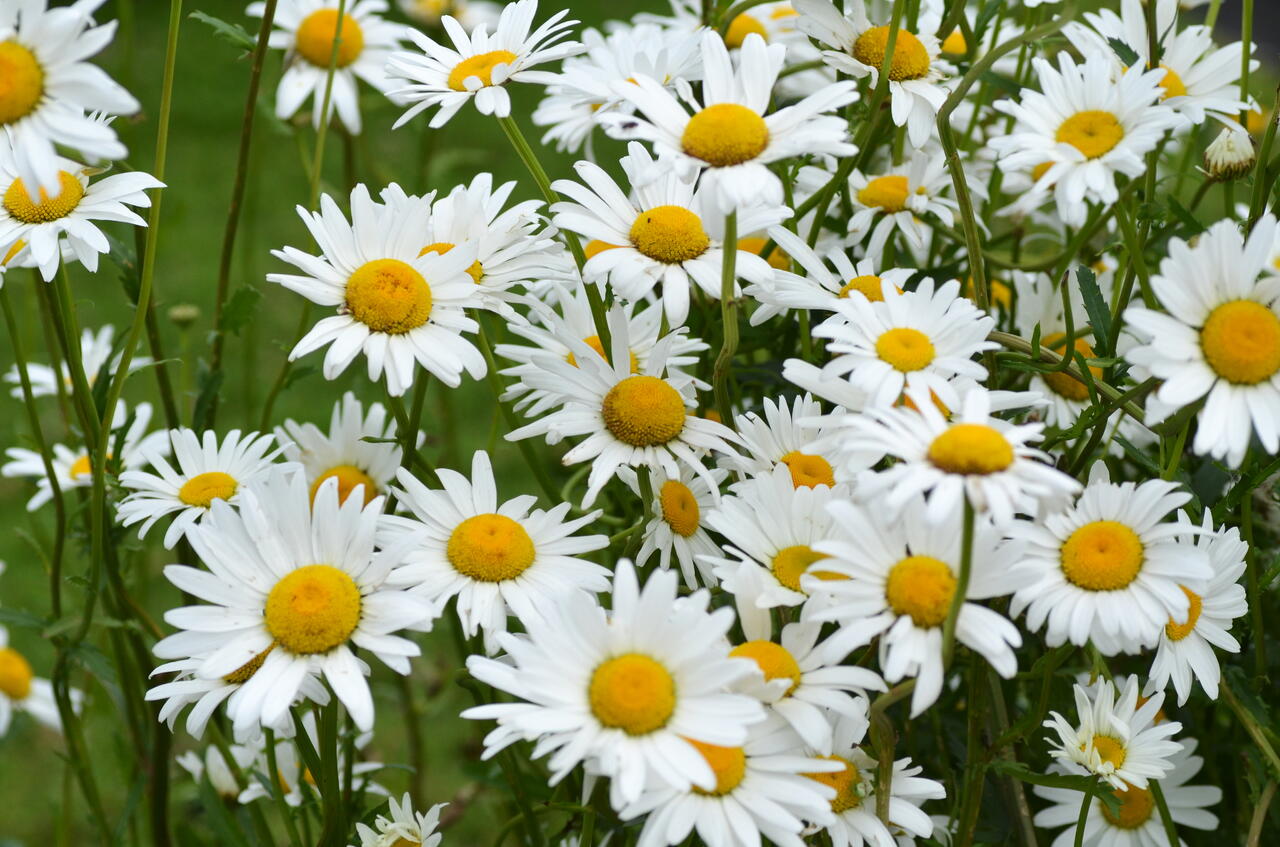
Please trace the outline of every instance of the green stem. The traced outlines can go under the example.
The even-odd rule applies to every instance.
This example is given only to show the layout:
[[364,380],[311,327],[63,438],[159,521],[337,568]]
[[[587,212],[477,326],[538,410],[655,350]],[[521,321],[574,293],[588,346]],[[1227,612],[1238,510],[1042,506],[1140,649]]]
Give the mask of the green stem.
[[720,303],[723,338],[721,349],[715,361],[713,373],[713,390],[718,412],[724,425],[732,427],[732,406],[728,383],[732,362],[739,340],[736,297],[737,215],[736,210],[726,215],[724,227],[722,278]]
[[971,574],[975,517],[974,509],[967,495],[964,499],[963,514],[963,528],[960,570],[943,628],[942,660],[944,668],[949,667],[954,656],[956,628],[960,612],[966,597]]
[[317,128],[317,136],[315,150],[311,164],[312,169],[310,176],[308,209],[315,209],[319,199],[319,191],[323,166],[326,136],[331,119],[330,112],[333,84],[341,43],[341,34],[346,17],[347,0],[338,0],[337,15],[327,71],[321,111],[321,119]]
[[[291,847],[301,847],[302,843],[294,819],[295,813],[288,805],[285,799],[281,773],[278,766],[275,733],[270,729],[264,727],[267,764],[269,773],[264,775],[264,785],[276,806],[278,814],[284,823]],[[223,751],[223,756],[228,762],[232,762],[230,749]],[[301,778],[302,771],[300,767],[297,778]]]
[[[1089,781],[1083,794],[1074,837],[1074,847],[1083,847],[1086,823],[1097,783],[1097,777],[1093,776]],[[1155,786],[1154,780],[1150,785]],[[1175,840],[1170,844],[1177,844]]]
[[1177,834],[1177,830],[1169,809],[1167,802],[1160,784],[1157,780],[1150,780],[1149,786],[1157,807],[1168,844],[1177,845],[1181,843]]
[[1254,183],[1250,206],[1248,228],[1250,232],[1265,210],[1266,200],[1270,185],[1274,180],[1275,176],[1268,177],[1268,162],[1277,131],[1277,124],[1280,120],[1280,85],[1278,85],[1273,97],[1273,107],[1254,165]]
[[1261,679],[1266,677],[1267,662],[1265,643],[1265,619],[1260,576],[1261,566],[1254,548],[1253,515],[1253,496],[1250,492],[1242,499],[1240,507],[1240,531],[1246,546],[1247,590],[1253,626],[1253,642],[1255,658],[1255,674]]
[[[92,391],[83,364],[80,329],[65,262],[60,268],[54,284],[54,324],[72,382],[72,401],[81,425],[86,446],[89,451],[94,451],[103,437],[103,429],[95,410]],[[110,424],[109,420],[106,425],[109,432]]]

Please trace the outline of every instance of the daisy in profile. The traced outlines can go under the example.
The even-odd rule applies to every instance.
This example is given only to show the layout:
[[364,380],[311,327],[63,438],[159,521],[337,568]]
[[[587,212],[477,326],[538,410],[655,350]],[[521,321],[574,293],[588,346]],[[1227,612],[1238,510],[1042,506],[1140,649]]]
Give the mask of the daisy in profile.
[[941,195],[953,186],[942,153],[921,150],[914,153],[908,162],[888,168],[881,173],[870,177],[857,169],[850,175],[849,186],[855,212],[848,225],[850,236],[858,240],[870,236],[864,247],[866,256],[878,259],[896,230],[913,255],[922,254],[932,233],[921,216],[932,215],[947,227],[953,226],[957,202]]
[[[907,503],[898,521],[885,521],[865,508],[846,501],[835,501],[826,506],[832,517],[833,538],[817,545],[818,552],[827,557],[820,566],[837,578],[823,580],[806,577],[808,590],[825,597],[827,602],[807,617],[814,620],[838,622],[841,632],[830,641],[846,653],[878,637],[879,663],[889,684],[911,676],[918,680],[911,697],[911,717],[915,717],[935,702],[943,687],[943,628],[955,598],[961,566],[963,525],[959,501],[955,499],[941,522],[926,521],[923,498],[917,497]],[[983,656],[1002,677],[1011,678],[1018,668],[1013,650],[1022,644],[1020,633],[1006,617],[974,601],[1008,595],[1016,585],[1008,576],[1017,554],[988,520],[975,520],[971,575],[965,596],[961,599],[954,638]]]
[[526,494],[499,504],[491,462],[486,451],[474,452],[470,477],[448,469],[437,470],[443,490],[431,490],[402,468],[396,476],[402,489],[395,489],[397,500],[414,518],[388,518],[399,531],[417,540],[388,584],[404,588],[442,608],[454,597],[464,633],[469,637],[483,629],[490,652],[496,651],[495,634],[506,631],[509,614],[528,626],[529,620],[570,592],[596,593],[608,589],[608,570],[579,556],[604,548],[609,541],[604,535],[574,535],[601,515],[599,510],[565,521],[571,505],[563,502],[548,511],[531,508],[537,498]]
[[356,497],[339,504],[337,478],[325,481],[313,500],[303,475],[279,470],[242,490],[238,510],[223,500],[215,501],[205,519],[188,531],[188,541],[208,571],[182,565],[166,566],[165,575],[178,588],[210,604],[171,609],[164,620],[181,631],[158,642],[153,650],[162,660],[205,656],[196,674],[203,678],[222,678],[260,660],[257,670],[243,685],[231,715],[236,728],[275,725],[291,707],[308,677],[324,676],[360,731],[371,729],[375,710],[366,678],[369,668],[355,655],[354,648],[364,649],[400,674],[409,672],[408,658],[420,654],[417,644],[393,633],[402,630],[428,631],[437,612],[426,599],[387,585],[388,576],[402,561],[415,539],[409,534],[384,547],[374,546],[383,504],[381,497],[366,505]]
[[0,126],[15,150],[16,173],[37,197],[41,191],[56,197],[64,188],[61,160],[54,145],[71,147],[89,159],[122,160],[128,153],[108,121],[98,119],[94,114],[131,115],[141,108],[137,100],[99,68],[84,60],[106,48],[115,34],[116,21],[96,27],[92,15],[106,0],[79,0],[69,5],[48,9],[48,0],[28,0],[22,3],[6,3],[0,10],[0,65],[5,68],[5,86],[0,98]]
[[1204,407],[1197,413],[1197,427],[1193,447],[1195,453],[1223,460],[1232,467],[1240,467],[1254,432],[1268,454],[1280,449],[1280,333],[1280,278],[1268,263],[1278,232],[1274,215],[1261,217],[1247,241],[1231,219],[1218,221],[1193,246],[1175,237],[1169,244],[1169,254],[1150,284],[1165,313],[1135,306],[1126,309],[1125,323],[1143,343],[1125,353],[1127,359],[1163,381],[1147,405],[1158,419],[1205,397]]
[[[1183,543],[1193,543],[1207,554],[1212,575],[1205,584],[1203,594],[1180,586],[1190,602],[1185,621],[1170,617],[1159,640],[1149,676],[1147,691],[1164,690],[1172,680],[1180,707],[1187,702],[1194,679],[1211,699],[1217,699],[1221,672],[1213,647],[1232,653],[1240,652],[1240,644],[1229,632],[1233,621],[1248,612],[1245,588],[1238,583],[1245,571],[1248,548],[1236,527],[1224,527],[1214,530],[1210,513],[1206,511],[1199,536],[1182,539]],[[1186,520],[1180,513],[1179,520]]]
[[[837,465],[832,452],[814,446],[826,436],[824,428],[812,422],[822,414],[821,404],[806,393],[790,402],[785,397],[775,400],[766,397],[763,401],[763,417],[753,411],[737,416],[735,424],[744,453],[725,457],[723,464],[748,477],[771,473],[778,465],[786,465],[794,487],[833,486],[837,484]],[[838,482],[851,482],[842,471]]]
[[272,253],[301,270],[302,274],[268,274],[267,278],[320,305],[337,309],[337,314],[323,319],[299,341],[290,354],[292,360],[329,345],[322,370],[326,379],[335,379],[362,351],[367,358],[369,380],[385,377],[389,393],[402,396],[412,383],[418,364],[452,388],[460,384],[463,369],[476,379],[485,374],[485,362],[479,351],[461,337],[463,332],[474,332],[478,326],[463,310],[480,304],[476,283],[468,271],[478,257],[478,244],[461,245],[444,253],[422,251],[421,229],[430,219],[431,196],[389,205],[374,202],[363,183],[351,191],[351,222],[347,221],[331,196],[322,195],[320,212],[310,213],[298,206],[298,212],[322,252],[316,257],[289,246]]
[[[27,658],[9,644],[8,630],[0,624],[0,739],[6,735],[16,712],[25,712],[42,725],[54,731],[61,732],[62,723],[54,696],[52,684],[47,680],[35,677],[33,669]],[[83,697],[80,691],[71,689],[73,708],[79,710]]]
[[[652,516],[644,527],[641,546],[636,557],[636,566],[643,566],[653,554],[657,553],[660,568],[669,569],[673,554],[688,588],[692,590],[698,587],[699,582],[710,587],[717,583],[706,557],[720,555],[720,548],[710,536],[704,518],[720,499],[719,486],[728,474],[722,468],[709,471],[714,487],[702,477],[683,467],[678,475],[669,476],[661,469],[651,469],[649,482],[653,493]],[[632,490],[640,495],[640,485],[633,472],[619,474]]]
[[[81,341],[81,356],[87,380],[92,388],[100,374],[113,375],[118,366],[120,353],[113,356],[114,326],[107,324],[95,332],[87,328],[82,330]],[[63,392],[70,393],[74,387],[68,363],[63,361],[60,373],[49,366],[36,363],[28,363],[26,370],[31,385],[33,397],[56,396],[59,392],[59,382]],[[5,374],[5,380],[15,386],[10,395],[22,400],[21,380],[15,365]],[[151,361],[150,357],[136,356],[131,361],[130,372],[149,365]]]
[[1122,791],[1131,786],[1147,790],[1148,780],[1164,778],[1174,767],[1171,758],[1181,750],[1181,745],[1170,738],[1183,728],[1177,721],[1155,721],[1163,703],[1164,693],[1156,693],[1140,702],[1137,678],[1131,677],[1121,692],[1117,692],[1110,680],[1103,680],[1092,699],[1083,686],[1075,685],[1074,692],[1079,724],[1072,724],[1054,710],[1043,726],[1055,731],[1056,739],[1050,738],[1050,756],[1063,762],[1074,773],[1092,773],[1116,790]]
[[510,97],[504,85],[510,81],[549,85],[557,80],[552,72],[531,70],[534,66],[560,60],[583,51],[580,42],[564,40],[577,20],[564,20],[569,10],[561,10],[530,32],[538,7],[537,0],[519,0],[504,6],[492,33],[482,24],[469,33],[451,16],[445,15],[440,20],[453,45],[449,47],[414,29],[407,33],[421,52],[401,51],[392,54],[385,68],[394,85],[388,96],[399,105],[411,105],[395,123],[396,129],[427,109],[439,106],[429,125],[434,128],[442,127],[472,98],[479,113],[506,119],[511,113]]
[[1153,647],[1167,622],[1187,622],[1192,602],[1182,585],[1201,593],[1212,575],[1206,551],[1188,540],[1199,530],[1182,516],[1172,521],[1165,520],[1191,498],[1175,483],[1154,479],[1140,483],[1111,483],[1102,461],[1097,463],[1083,492],[1071,507],[1037,521],[1019,521],[1007,529],[1025,543],[1019,569],[1030,571],[1034,578],[1015,593],[1009,612],[1015,616],[1027,610],[1026,628],[1038,632],[1047,622],[1046,641],[1052,648],[1067,642],[1080,646],[1090,641],[1104,654],[1133,653]]
[[[903,27],[899,27],[888,72],[892,119],[896,126],[906,126],[911,144],[918,150],[933,136],[936,116],[946,99],[948,91],[940,84],[945,77],[937,63],[940,45],[936,37],[926,32],[914,33]],[[874,89],[885,59],[890,31],[889,25],[873,25],[868,17],[865,0],[857,0],[845,5],[847,13],[842,15],[829,0],[793,0],[799,16],[798,27],[820,43],[836,49],[824,51],[823,60],[837,71],[859,78],[867,77]]]
[[[1095,795],[1091,800],[1084,827],[1083,844],[1127,844],[1133,847],[1164,847],[1169,844],[1152,790],[1127,784],[1123,789],[1111,789],[1120,806],[1114,811]],[[1155,781],[1159,784],[1172,819],[1176,825],[1211,832],[1219,828],[1219,817],[1207,809],[1221,801],[1222,791],[1216,786],[1187,784],[1202,768],[1205,760],[1196,754],[1197,742],[1194,738],[1178,743],[1179,750],[1168,757],[1172,769]],[[1051,829],[1068,826],[1056,836],[1054,843],[1074,843],[1083,797],[1081,792],[1073,789],[1037,786],[1032,789],[1037,796],[1054,804],[1036,813],[1034,820],[1036,826]],[[1067,772],[1065,767],[1056,763],[1050,771]]]
[[213,503],[220,500],[236,504],[243,487],[267,474],[280,448],[273,449],[274,437],[270,434],[249,433],[242,436],[239,430],[232,430],[219,442],[216,432],[206,431],[200,435],[189,429],[175,429],[168,433],[177,469],[164,459],[169,449],[152,451],[147,460],[156,473],[128,469],[120,475],[120,484],[131,493],[118,505],[118,519],[125,528],[141,522],[140,539],[162,518],[177,513],[164,536],[164,546],[168,550],[208,513]]
[[37,266],[46,282],[52,280],[64,258],[77,260],[91,272],[97,271],[99,255],[110,252],[109,243],[96,222],[119,222],[145,227],[147,222],[128,207],[148,208],[151,204],[146,190],[163,187],[161,182],[143,172],[125,172],[94,180],[89,177],[102,171],[61,157],[51,159],[56,169],[56,189],[30,189],[22,176],[22,150],[0,137],[0,252],[7,256],[15,249],[8,261],[20,266]]
[[327,434],[311,423],[300,424],[290,419],[274,434],[287,460],[299,463],[310,487],[313,499],[322,482],[330,478],[338,478],[339,502],[345,501],[357,487],[361,487],[365,505],[386,491],[401,463],[402,449],[397,443],[369,442],[364,438],[393,439],[396,434],[396,425],[380,402],[371,404],[366,414],[361,402],[349,391],[334,406]]
[[731,609],[707,610],[710,596],[704,589],[677,600],[677,575],[670,571],[654,570],[641,590],[632,563],[622,559],[616,568],[608,613],[588,594],[575,591],[528,622],[528,637],[501,632],[497,637],[510,656],[505,662],[472,655],[467,669],[480,681],[513,696],[516,700],[471,708],[461,714],[465,718],[498,721],[498,725],[485,739],[485,760],[520,740],[536,740],[535,756],[550,754],[551,783],[556,784],[584,760],[611,780],[610,795],[615,810],[637,801],[655,779],[678,791],[716,790],[716,773],[694,743],[733,747],[747,743],[749,725],[765,720],[764,709],[755,698],[729,691],[729,687],[753,671],[750,662],[729,657],[726,633],[734,621]]
[[379,815],[374,822],[374,828],[362,823],[356,823],[356,833],[360,840],[360,847],[437,847],[443,838],[436,830],[444,803],[434,805],[425,813],[415,812],[410,796],[407,792],[398,803],[394,796],[388,799],[388,815]]
[[989,144],[999,155],[999,166],[1006,171],[1026,170],[1050,163],[1039,175],[1033,190],[1040,194],[1053,190],[1060,219],[1074,227],[1084,223],[1089,203],[1113,204],[1120,198],[1115,182],[1116,174],[1134,178],[1146,172],[1145,156],[1181,119],[1173,109],[1159,102],[1164,91],[1161,85],[1165,70],[1147,70],[1143,63],[1116,74],[1110,57],[1090,53],[1080,65],[1065,51],[1059,54],[1058,68],[1038,57],[1031,61],[1044,93],[1024,89],[1016,100],[998,100],[994,107],[1017,120],[1012,133],[990,139]]
[[588,436],[563,456],[565,466],[592,460],[582,507],[587,508],[620,467],[660,467],[669,477],[678,475],[682,467],[691,469],[712,487],[716,484],[703,460],[708,452],[731,453],[734,434],[726,426],[696,415],[692,377],[665,372],[668,352],[676,335],[668,335],[656,344],[644,369],[637,373],[630,368],[627,324],[617,306],[609,314],[612,346],[608,360],[582,341],[565,339],[576,360],[572,363],[548,357],[538,359],[539,371],[526,376],[526,386],[556,394],[561,407],[506,435],[509,442],[542,434],[551,445],[568,436]]
[[[718,300],[722,289],[724,218],[716,209],[707,184],[683,181],[672,169],[647,179],[643,176],[665,160],[654,160],[641,144],[632,142],[620,164],[633,190],[631,197],[598,165],[582,160],[574,167],[583,183],[559,179],[552,187],[570,200],[552,205],[555,226],[577,233],[587,240],[590,257],[582,271],[588,283],[607,283],[625,302],[649,297],[661,283],[661,297],[671,327],[682,326],[688,315],[691,285],[697,285],[707,297]],[[790,214],[784,206],[772,204],[742,208],[738,217],[739,231],[748,232],[773,226]],[[757,283],[771,278],[775,270],[761,256],[739,247],[735,260],[736,277]]]
[[[614,86],[614,92],[630,101],[644,118],[613,114],[601,119],[615,135],[651,141],[662,160],[658,169],[665,174],[669,170],[690,183],[701,173],[720,215],[757,204],[780,205],[783,200],[782,183],[768,164],[801,155],[851,156],[857,150],[847,140],[847,123],[841,116],[828,114],[857,99],[852,81],[833,82],[795,104],[769,112],[773,86],[784,63],[785,45],[767,45],[757,33],[747,35],[734,62],[718,32],[708,31],[702,35],[703,96],[701,102],[683,95],[695,112],[691,115],[662,82],[642,74]],[[741,232],[752,231],[740,223]]]
[[[362,127],[359,99],[358,80],[385,94],[392,85],[385,68],[392,51],[399,49],[407,33],[406,27],[383,19],[380,15],[389,9],[385,0],[357,0],[345,4],[345,12],[340,7],[340,0],[283,0],[276,8],[268,46],[286,51],[286,66],[276,92],[276,117],[289,120],[309,98],[313,100],[312,123],[316,128],[336,114],[343,127],[352,134],[360,134]],[[253,2],[246,8],[246,14],[261,18],[265,11],[265,2]],[[327,90],[329,113],[324,114]],[[331,89],[329,80],[331,63],[333,67]]]

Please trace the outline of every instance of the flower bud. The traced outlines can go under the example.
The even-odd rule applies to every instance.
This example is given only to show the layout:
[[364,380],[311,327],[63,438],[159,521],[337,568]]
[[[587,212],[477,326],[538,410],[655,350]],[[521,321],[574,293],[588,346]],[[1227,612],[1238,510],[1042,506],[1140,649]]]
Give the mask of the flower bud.
[[168,319],[174,324],[181,329],[186,329],[201,317],[201,311],[199,307],[193,304],[176,304],[168,309],[167,314]]
[[1253,142],[1248,133],[1235,127],[1228,127],[1223,129],[1215,140],[1209,145],[1204,154],[1204,167],[1210,179],[1217,181],[1228,181],[1240,178],[1252,169],[1256,160],[1256,152]]

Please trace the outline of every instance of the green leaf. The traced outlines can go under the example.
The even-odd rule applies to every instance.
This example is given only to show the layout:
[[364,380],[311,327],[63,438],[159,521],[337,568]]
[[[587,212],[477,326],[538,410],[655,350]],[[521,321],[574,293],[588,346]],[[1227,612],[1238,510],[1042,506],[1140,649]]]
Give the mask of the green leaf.
[[217,36],[231,44],[251,52],[256,46],[256,39],[239,25],[227,22],[201,11],[195,11],[190,14],[191,18],[202,22],[212,28]]
[[220,370],[216,372],[210,372],[207,363],[202,361],[199,367],[197,399],[193,409],[193,425],[198,432],[207,426],[208,417],[224,379],[224,373]]
[[1103,356],[1110,356],[1112,351],[1105,349],[1107,341],[1110,337],[1111,325],[1111,317],[1109,307],[1099,287],[1096,276],[1092,269],[1084,265],[1079,265],[1076,271],[1076,277],[1094,335],[1096,352]]
[[254,285],[244,285],[237,289],[228,300],[224,308],[223,319],[224,327],[227,332],[237,335],[252,319],[261,296],[261,291]]
[[1005,4],[1005,0],[986,0],[982,7],[975,21],[973,29],[975,39],[981,44],[987,33],[987,26]]
[[1116,38],[1108,38],[1108,44],[1126,66],[1132,66],[1138,63],[1140,58],[1138,53],[1126,43]]
[[[1006,776],[1035,785],[1079,791],[1083,793],[1090,790],[1095,777],[1063,774],[1042,774],[1031,771],[1019,761],[996,760],[991,763],[990,768]],[[1093,796],[1102,802],[1113,814],[1119,812],[1120,802],[1112,789],[1104,783],[1099,782],[1092,790]]]
[[45,620],[33,614],[13,609],[0,608],[0,623],[28,629],[39,630],[45,626]]

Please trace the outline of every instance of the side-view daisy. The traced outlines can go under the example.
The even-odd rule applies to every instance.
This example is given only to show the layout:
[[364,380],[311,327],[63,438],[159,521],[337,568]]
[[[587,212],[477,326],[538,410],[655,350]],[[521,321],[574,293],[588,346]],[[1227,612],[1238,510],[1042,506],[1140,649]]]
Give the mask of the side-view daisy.
[[398,443],[368,442],[363,438],[394,439],[397,426],[381,403],[370,404],[367,412],[353,393],[347,391],[334,406],[327,434],[311,423],[300,424],[290,419],[274,433],[286,459],[300,464],[313,496],[323,482],[330,477],[338,478],[339,498],[342,502],[360,485],[365,504],[386,491],[401,463],[402,450]]
[[388,798],[388,815],[378,815],[372,828],[362,823],[357,823],[356,830],[361,847],[437,847],[444,836],[436,831],[444,803],[434,805],[425,813],[416,813],[410,796],[407,792],[398,803],[394,796]]

